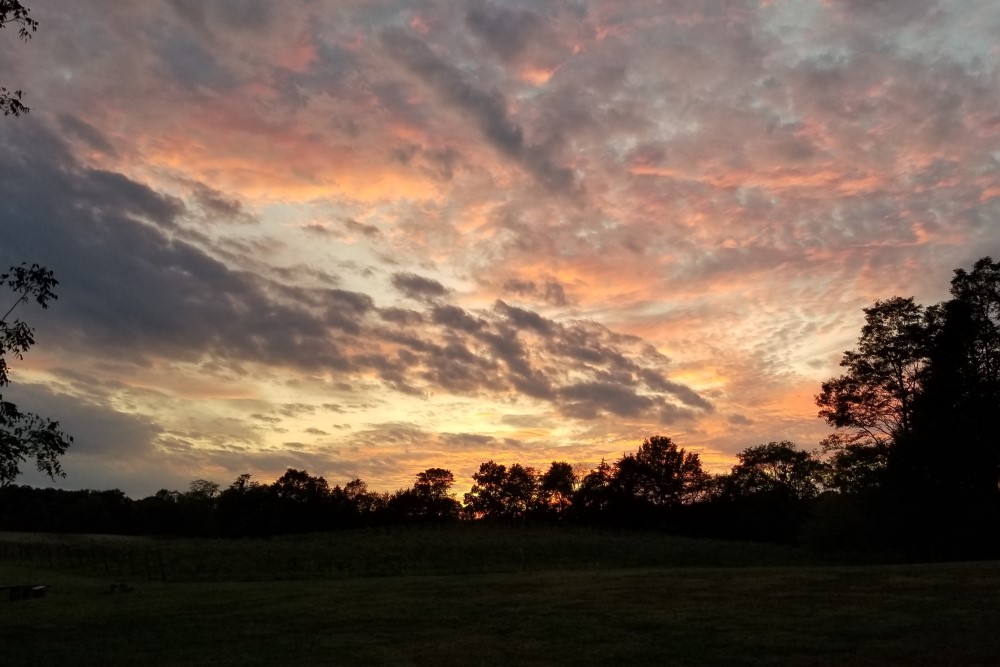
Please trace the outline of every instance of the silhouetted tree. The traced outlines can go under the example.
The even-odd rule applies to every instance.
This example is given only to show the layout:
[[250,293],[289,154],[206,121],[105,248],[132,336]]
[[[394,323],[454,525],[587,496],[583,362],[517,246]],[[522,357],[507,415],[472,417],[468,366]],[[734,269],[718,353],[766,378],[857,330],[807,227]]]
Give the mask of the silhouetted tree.
[[714,481],[713,497],[706,512],[699,518],[714,525],[701,527],[700,532],[720,537],[785,542],[795,541],[809,512],[811,503],[819,494],[823,480],[826,465],[808,452],[799,450],[789,441],[763,444],[747,448],[737,455],[738,461],[729,474],[719,476]]
[[616,476],[632,494],[654,506],[669,507],[695,501],[703,494],[709,481],[709,475],[703,471],[699,455],[680,448],[668,437],[656,435],[645,440],[634,455],[623,456],[617,464]]
[[344,487],[336,486],[329,491],[329,509],[320,528],[340,528],[357,527],[370,524],[374,516],[384,510],[389,499],[388,495],[370,491],[366,483],[358,477],[347,483]]
[[[331,508],[331,490],[327,481],[322,476],[312,476],[305,470],[288,468],[284,474],[269,485],[269,490],[276,498],[279,520],[274,532],[304,532],[321,530],[332,527]],[[338,489],[338,495],[342,495],[342,490]]]
[[508,468],[491,460],[481,464],[479,471],[472,476],[475,483],[469,492],[464,495],[466,513],[474,518],[501,519],[523,518],[536,503],[538,495],[538,482],[535,470],[515,463]]
[[841,492],[871,492],[877,490],[884,482],[885,474],[890,448],[887,444],[864,443],[837,444],[833,447],[828,439],[823,448],[831,455],[825,472],[824,487]]
[[153,535],[183,535],[188,533],[185,524],[185,518],[180,504],[182,493],[166,489],[162,489],[153,495],[136,501],[137,522],[138,532]]
[[825,450],[833,453],[832,464],[860,467],[845,470],[836,478],[841,485],[855,480],[863,487],[872,483],[867,473],[878,474],[884,468],[889,450],[894,442],[912,431],[915,398],[919,394],[927,358],[930,330],[933,320],[925,315],[924,309],[910,298],[893,297],[864,309],[866,322],[859,337],[857,349],[845,352],[840,365],[847,370],[843,375],[823,383],[821,392],[816,398],[819,415],[838,431],[823,443]]
[[541,509],[544,513],[559,516],[565,513],[571,505],[576,484],[576,475],[571,464],[564,462],[552,462],[549,468],[541,477],[539,483],[539,502]]
[[449,470],[441,468],[430,468],[417,474],[413,488],[419,493],[429,498],[443,498],[450,497],[450,489],[454,483],[454,474]]
[[220,487],[218,483],[204,479],[198,479],[190,482],[188,491],[179,497],[178,504],[182,512],[182,520],[185,527],[183,533],[189,535],[208,536],[217,534],[217,506]]
[[279,498],[299,503],[306,503],[315,505],[320,504],[328,497],[330,491],[328,482],[322,476],[310,476],[306,470],[300,470],[293,468],[288,468],[284,474],[273,482],[271,487]]
[[824,444],[833,453],[825,485],[832,489],[855,492],[849,502],[828,498],[818,505],[824,515],[816,522],[820,535],[842,533],[857,536],[887,535],[887,542],[919,558],[965,557],[1000,554],[1000,538],[994,529],[1000,518],[1000,444],[995,421],[1000,408],[1000,264],[985,256],[968,271],[958,268],[951,283],[951,300],[925,309],[902,297],[879,302],[865,311],[866,321],[857,350],[845,353],[842,364],[849,372],[824,384],[817,401],[821,416],[839,431]]
[[[34,459],[37,469],[52,478],[63,475],[58,459],[72,443],[72,438],[60,431],[58,422],[21,410],[13,403],[3,400],[0,395],[0,486],[9,485],[20,473],[20,465],[30,459]],[[17,307],[32,300],[43,308],[47,308],[49,302],[57,298],[53,290],[58,283],[51,271],[37,265],[20,265],[0,275],[0,284],[10,288],[16,298],[0,318],[0,388],[10,384],[7,356],[21,359],[23,354],[34,345],[33,329],[19,318],[9,320]]]
[[737,454],[738,462],[723,480],[721,492],[725,498],[744,498],[760,495],[764,495],[785,501],[799,501],[811,499],[818,495],[824,474],[825,466],[808,452],[796,449],[794,443],[784,441],[763,444],[747,448]]
[[575,516],[587,520],[598,520],[608,511],[612,503],[612,498],[614,491],[615,472],[613,466],[603,459],[599,465],[583,477],[573,495],[571,513]]
[[220,491],[220,485],[213,481],[202,479],[192,481],[189,485],[189,490],[186,495],[192,498],[203,500],[211,500],[217,497]]
[[437,521],[454,520],[459,516],[461,506],[450,490],[454,483],[454,475],[450,470],[439,468],[430,468],[417,474],[413,489],[422,506],[421,513],[425,519]]
[[454,475],[450,470],[439,468],[430,468],[416,475],[416,481],[412,488],[398,491],[387,501],[390,514],[398,520],[417,522],[436,522],[456,520],[459,516],[461,507],[449,490],[454,482]]
[[276,495],[269,486],[252,480],[252,474],[244,473],[238,476],[231,485],[220,493],[217,503],[217,520],[220,533],[229,536],[263,536],[281,532],[280,517]]
[[958,268],[951,284],[952,299],[929,310],[939,323],[931,342],[924,389],[916,404],[913,431],[894,448],[889,460],[891,491],[896,494],[904,542],[912,549],[920,549],[925,557],[964,557],[996,554],[1000,547],[995,528],[1000,518],[1000,441],[995,420],[1000,412],[1000,266],[987,256],[976,262],[971,272]]
[[135,526],[135,504],[118,489],[105,491],[89,490],[72,491],[49,488],[42,489],[25,486],[12,485],[0,488],[0,530],[40,532],[130,534]]
[[676,519],[678,508],[706,498],[712,479],[702,468],[699,455],[680,448],[668,437],[656,435],[646,439],[635,453],[625,454],[611,465],[603,460],[599,466],[583,477],[573,496],[572,515],[580,520],[631,526],[662,524],[671,512]]
[[357,510],[360,515],[369,514],[375,510],[379,504],[379,494],[369,491],[367,483],[359,478],[355,478],[348,482],[344,487],[344,494],[347,499]]

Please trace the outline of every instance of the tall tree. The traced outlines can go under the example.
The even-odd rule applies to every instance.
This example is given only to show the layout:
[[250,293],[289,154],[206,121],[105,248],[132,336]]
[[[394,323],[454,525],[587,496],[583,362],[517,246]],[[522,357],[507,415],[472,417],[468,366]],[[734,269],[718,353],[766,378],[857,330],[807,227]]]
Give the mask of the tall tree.
[[566,462],[552,462],[549,468],[541,477],[539,483],[539,499],[542,510],[546,512],[558,515],[565,513],[572,503],[572,498],[577,481],[572,465]]
[[928,343],[934,320],[911,298],[893,297],[864,309],[865,321],[856,349],[844,353],[840,365],[846,369],[844,374],[823,383],[821,392],[816,398],[820,416],[836,429],[836,433],[824,441],[824,449],[833,453],[833,467],[848,466],[839,477],[843,481],[856,480],[859,486],[865,486],[883,469],[892,443],[912,431],[915,398],[919,394],[927,361]]
[[293,468],[288,468],[284,474],[272,483],[271,488],[279,498],[298,503],[317,505],[322,503],[329,497],[330,491],[328,482],[321,476],[312,476],[305,470],[300,470]]
[[532,468],[515,463],[508,468],[491,460],[481,464],[479,471],[472,476],[475,482],[470,491],[464,495],[466,512],[475,518],[502,519],[523,518],[535,504],[538,496],[538,480],[536,471]]
[[952,299],[929,310],[938,323],[931,342],[924,391],[916,403],[914,431],[893,461],[898,475],[908,478],[908,483],[929,491],[937,489],[939,494],[986,498],[997,495],[1000,479],[1000,440],[995,419],[1000,410],[1000,264],[985,256],[976,262],[971,271],[957,269],[951,284]]
[[461,507],[450,491],[454,481],[454,475],[450,470],[439,468],[430,468],[417,474],[413,487],[399,491],[392,495],[388,502],[390,513],[403,519],[413,521],[446,521],[458,519]]
[[421,494],[429,498],[441,498],[450,497],[450,489],[454,483],[454,474],[449,470],[441,468],[430,468],[421,472],[416,475],[416,481],[413,488]]
[[965,335],[963,369],[967,385],[965,393],[977,395],[994,404],[1000,392],[1000,263],[995,262],[989,257],[983,257],[975,263],[971,272],[960,269],[956,270],[950,289],[955,305],[952,312],[947,312],[945,317],[951,316],[953,325],[960,321]]
[[704,491],[710,478],[702,468],[699,455],[678,447],[669,437],[656,435],[645,440],[634,455],[626,455],[616,464],[617,476],[622,484],[629,487],[635,496],[655,506],[674,506],[695,501]]
[[910,298],[893,297],[864,309],[866,323],[862,329],[856,350],[845,352],[840,364],[847,372],[822,384],[822,393],[816,397],[820,416],[842,433],[845,443],[862,442],[885,444],[911,428],[914,397],[919,390],[921,372],[926,362],[927,346],[927,331],[923,308]]
[[572,498],[572,508],[573,514],[593,519],[600,516],[608,510],[613,501],[614,489],[615,470],[613,465],[602,459],[599,465],[582,478]]

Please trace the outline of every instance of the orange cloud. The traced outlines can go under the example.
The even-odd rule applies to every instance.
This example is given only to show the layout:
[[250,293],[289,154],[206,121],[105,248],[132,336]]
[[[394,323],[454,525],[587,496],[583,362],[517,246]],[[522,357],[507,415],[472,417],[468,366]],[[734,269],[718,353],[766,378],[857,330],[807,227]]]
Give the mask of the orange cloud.
[[526,65],[519,69],[518,74],[521,79],[535,86],[543,86],[549,81],[556,71],[554,68],[543,68]]
[[779,193],[797,190],[819,190],[834,195],[854,195],[880,190],[884,185],[884,180],[877,174],[859,171],[839,171],[831,167],[813,169],[794,167],[757,168],[749,170],[694,174],[675,169],[646,165],[638,165],[629,168],[629,173],[639,176],[653,176],[681,180],[700,181],[716,188],[757,187]]

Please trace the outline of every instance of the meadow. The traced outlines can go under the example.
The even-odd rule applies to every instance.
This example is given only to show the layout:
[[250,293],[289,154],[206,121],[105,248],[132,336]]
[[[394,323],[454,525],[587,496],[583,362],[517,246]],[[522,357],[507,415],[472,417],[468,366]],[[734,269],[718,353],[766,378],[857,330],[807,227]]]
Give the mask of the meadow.
[[274,665],[279,664],[497,665],[595,665],[615,662],[631,665],[995,664],[1000,648],[1000,563],[901,564],[827,564],[797,550],[767,545],[687,539],[652,533],[483,527],[354,532],[264,540],[161,540],[83,536],[0,535],[0,583],[41,583],[48,586],[44,598],[0,602],[0,664]]

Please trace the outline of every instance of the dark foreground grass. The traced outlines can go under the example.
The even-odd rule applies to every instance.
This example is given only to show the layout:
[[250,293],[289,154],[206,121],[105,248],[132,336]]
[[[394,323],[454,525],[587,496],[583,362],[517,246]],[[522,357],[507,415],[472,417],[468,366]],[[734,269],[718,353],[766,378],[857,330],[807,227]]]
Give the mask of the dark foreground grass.
[[109,579],[34,569],[0,562],[0,581],[20,581],[30,576],[50,586],[46,598],[0,603],[0,665],[17,665],[563,665],[996,665],[1000,657],[1000,563],[844,567],[806,566],[573,570],[460,575],[358,577],[312,581],[135,583],[132,592],[112,594]]
[[0,560],[60,571],[123,579],[150,579],[174,582],[321,579],[367,576],[458,574],[642,567],[783,565],[816,561],[813,556],[782,546],[684,538],[661,533],[564,528],[459,524],[454,526],[360,530],[267,539],[158,539],[130,537],[0,533]]

